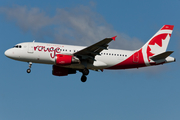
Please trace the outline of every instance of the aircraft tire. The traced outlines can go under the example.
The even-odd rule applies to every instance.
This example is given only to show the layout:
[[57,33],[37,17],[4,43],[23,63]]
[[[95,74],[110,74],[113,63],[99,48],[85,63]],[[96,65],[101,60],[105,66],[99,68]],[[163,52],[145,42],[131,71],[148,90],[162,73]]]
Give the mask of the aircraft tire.
[[82,82],[86,82],[87,78],[85,75],[82,75],[81,80]]
[[27,69],[27,73],[30,73],[31,71],[31,69]]
[[82,72],[84,76],[85,75],[88,75],[89,74],[89,70],[86,68],[84,68]]

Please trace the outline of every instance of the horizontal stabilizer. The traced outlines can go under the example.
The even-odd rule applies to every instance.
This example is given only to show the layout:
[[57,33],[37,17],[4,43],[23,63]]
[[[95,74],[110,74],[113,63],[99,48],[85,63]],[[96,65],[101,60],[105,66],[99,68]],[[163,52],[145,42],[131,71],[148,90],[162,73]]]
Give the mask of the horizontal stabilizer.
[[167,51],[165,52],[164,52],[160,54],[150,57],[151,60],[156,61],[157,61],[165,59],[175,51]]

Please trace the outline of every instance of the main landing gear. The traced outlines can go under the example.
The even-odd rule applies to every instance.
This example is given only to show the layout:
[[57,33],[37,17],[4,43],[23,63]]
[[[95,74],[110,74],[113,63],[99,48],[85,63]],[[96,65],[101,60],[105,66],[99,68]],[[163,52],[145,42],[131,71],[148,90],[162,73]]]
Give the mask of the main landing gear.
[[32,62],[29,62],[29,68],[27,69],[27,73],[30,73],[31,71]]
[[81,78],[81,80],[82,82],[86,82],[87,78],[86,76],[89,74],[89,70],[87,68],[83,68],[85,69],[81,70],[82,74],[83,74]]

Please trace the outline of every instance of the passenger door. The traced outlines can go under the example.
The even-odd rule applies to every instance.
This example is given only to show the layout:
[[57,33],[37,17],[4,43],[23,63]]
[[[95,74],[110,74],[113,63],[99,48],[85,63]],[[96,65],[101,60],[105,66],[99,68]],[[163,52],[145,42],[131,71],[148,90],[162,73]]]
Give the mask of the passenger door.
[[34,41],[30,43],[28,43],[28,53],[33,53],[34,51]]
[[138,63],[139,61],[139,52],[135,52],[133,56],[133,61],[134,63]]

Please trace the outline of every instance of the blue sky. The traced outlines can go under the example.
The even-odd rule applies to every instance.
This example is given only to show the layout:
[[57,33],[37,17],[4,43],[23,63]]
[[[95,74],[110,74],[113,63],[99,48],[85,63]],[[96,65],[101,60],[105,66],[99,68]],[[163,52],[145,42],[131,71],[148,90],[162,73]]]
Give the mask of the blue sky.
[[[21,0],[2,0],[0,3],[0,34],[1,45],[0,50],[1,54],[0,83],[0,120],[47,120],[51,119],[56,120],[62,119],[69,120],[75,119],[98,120],[100,119],[107,120],[117,119],[122,120],[133,120],[131,119],[146,120],[179,120],[180,106],[180,93],[179,68],[180,64],[179,59],[180,19],[179,12],[180,1],[176,0],[172,1],[167,0],[161,1],[154,0],[148,1],[139,0],[135,1],[123,0],[104,1],[100,0],[93,1],[85,0],[78,0],[74,1],[66,0],[51,1]],[[36,40],[40,42],[44,42],[61,43],[81,45],[90,45],[104,38],[118,35],[116,41],[110,44],[110,48],[129,49],[135,49],[140,47],[158,31],[164,24],[170,24],[175,26],[168,48],[168,50],[176,51],[171,55],[177,59],[176,63],[171,63],[155,67],[144,68],[129,70],[125,70],[97,72],[90,71],[87,82],[83,83],[80,81],[81,73],[74,75],[70,75],[66,77],[57,77],[52,75],[52,65],[33,64],[31,74],[25,73],[28,67],[27,63],[12,60],[4,56],[4,51],[12,47],[18,43]]]

